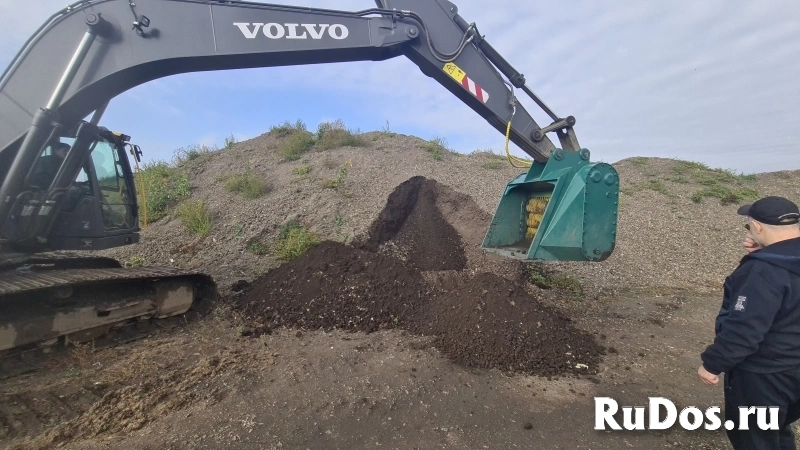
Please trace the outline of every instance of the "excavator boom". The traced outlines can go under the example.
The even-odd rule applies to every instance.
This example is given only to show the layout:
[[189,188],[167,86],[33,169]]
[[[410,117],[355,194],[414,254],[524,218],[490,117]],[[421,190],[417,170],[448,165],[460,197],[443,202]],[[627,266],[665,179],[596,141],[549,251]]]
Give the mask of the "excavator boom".
[[[502,75],[488,60],[489,55],[501,60],[501,66],[517,77],[513,81],[518,83],[525,80],[457,15],[456,5],[444,0],[376,0],[381,7],[351,12],[234,1],[182,0],[137,0],[133,7],[128,0],[85,0],[60,11],[36,32],[6,70],[0,81],[0,152],[4,159],[18,147],[30,127],[36,111],[45,105],[58,111],[60,124],[68,128],[98,109],[120,93],[152,80],[187,72],[359,61],[379,61],[404,55],[503,133],[512,114],[512,92]],[[546,136],[537,142],[531,137],[534,131],[541,130],[521,104],[517,104],[509,138],[537,161],[544,162],[555,147]],[[148,27],[130,28],[145,17]],[[63,67],[72,69],[64,81]],[[464,39],[473,42],[462,46]]]

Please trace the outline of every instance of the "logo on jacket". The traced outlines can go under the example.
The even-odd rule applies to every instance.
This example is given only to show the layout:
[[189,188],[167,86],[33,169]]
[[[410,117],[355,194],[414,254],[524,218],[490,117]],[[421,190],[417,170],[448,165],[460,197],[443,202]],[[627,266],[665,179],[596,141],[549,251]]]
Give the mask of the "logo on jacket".
[[737,311],[744,311],[745,309],[746,296],[739,296],[735,305],[734,308]]

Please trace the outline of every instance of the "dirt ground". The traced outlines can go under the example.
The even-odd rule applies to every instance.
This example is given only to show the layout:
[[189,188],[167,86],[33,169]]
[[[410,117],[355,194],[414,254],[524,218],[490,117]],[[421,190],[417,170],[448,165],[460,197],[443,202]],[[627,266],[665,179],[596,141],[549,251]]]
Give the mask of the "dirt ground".
[[[691,405],[703,408],[722,405],[721,388],[704,386],[697,378],[698,355],[711,338],[711,326],[718,302],[716,298],[663,294],[632,293],[624,297],[578,308],[585,312],[576,323],[616,350],[606,355],[595,378],[543,377],[504,373],[497,369],[470,369],[450,362],[431,345],[432,338],[421,338],[399,329],[369,333],[280,330],[257,337],[240,337],[233,322],[219,314],[190,325],[158,332],[146,339],[94,353],[63,354],[53,367],[3,383],[0,404],[4,444],[12,448],[50,448],[53,444],[70,449],[131,448],[403,448],[493,448],[602,449],[675,447],[705,449],[728,449],[721,431],[594,431],[594,396],[610,396],[624,405],[646,405],[648,396],[664,396],[681,407]],[[35,438],[21,446],[24,438]]]

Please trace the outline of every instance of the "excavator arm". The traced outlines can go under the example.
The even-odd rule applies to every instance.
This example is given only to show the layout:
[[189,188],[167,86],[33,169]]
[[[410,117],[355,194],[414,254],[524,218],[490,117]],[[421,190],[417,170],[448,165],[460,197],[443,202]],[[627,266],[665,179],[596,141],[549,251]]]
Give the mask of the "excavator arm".
[[[587,179],[605,186],[599,197],[617,188],[616,174],[609,165],[589,164],[589,152],[579,146],[573,130],[575,118],[558,116],[525,85],[525,78],[498,53],[478,31],[477,26],[460,17],[456,5],[446,0],[376,0],[376,8],[353,12],[237,1],[187,0],[83,0],[55,13],[27,42],[0,79],[0,222],[7,229],[24,214],[41,216],[34,234],[39,242],[46,242],[63,198],[65,179],[74,179],[92,146],[75,144],[60,171],[59,180],[34,192],[30,185],[30,174],[46,145],[61,135],[78,136],[82,131],[96,137],[103,132],[96,124],[110,100],[128,89],[162,77],[188,72],[359,61],[379,61],[405,56],[523,150],[533,159],[528,173],[508,184],[483,248],[514,256],[520,252],[530,259],[606,259],[613,246],[611,215],[616,216],[616,192],[590,211],[585,206]],[[529,96],[554,122],[541,128],[515,96],[517,89]],[[548,209],[531,215],[532,194],[546,192]],[[593,219],[600,226],[601,243],[585,241]],[[562,147],[557,150],[546,134],[555,131]],[[94,112],[94,116],[88,124],[83,119]],[[566,194],[570,196],[566,203],[559,199]]]

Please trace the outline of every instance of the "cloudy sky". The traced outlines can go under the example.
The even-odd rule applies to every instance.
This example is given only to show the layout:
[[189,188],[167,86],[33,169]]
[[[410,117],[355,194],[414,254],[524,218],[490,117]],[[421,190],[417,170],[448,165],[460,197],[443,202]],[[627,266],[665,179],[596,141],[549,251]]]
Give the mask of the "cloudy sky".
[[[623,0],[579,0],[543,1],[493,0],[487,10],[485,1],[457,0],[460,13],[468,22],[475,22],[488,41],[527,78],[528,85],[560,116],[574,115],[577,119],[576,131],[581,145],[592,151],[593,159],[614,162],[630,156],[677,157],[747,173],[800,168],[800,2],[793,0],[683,0],[661,1]],[[150,82],[123,93],[111,102],[102,125],[132,135],[145,151],[145,160],[169,159],[175,149],[192,144],[222,145],[225,137],[233,134],[239,141],[265,133],[272,124],[301,119],[312,129],[321,121],[340,118],[349,126],[368,132],[388,127],[393,131],[426,138],[443,137],[458,152],[491,148],[500,153],[505,138],[433,80],[422,75],[414,64],[402,57],[388,61],[333,64],[313,68],[289,67],[182,74]],[[27,38],[52,14],[66,5],[65,0],[0,0],[0,12],[5,19],[4,38],[0,44],[0,65],[6,67]],[[373,0],[274,0],[275,3],[356,11],[374,6]],[[536,105],[517,94],[540,125],[549,123]],[[512,147],[513,154],[524,154]]]

